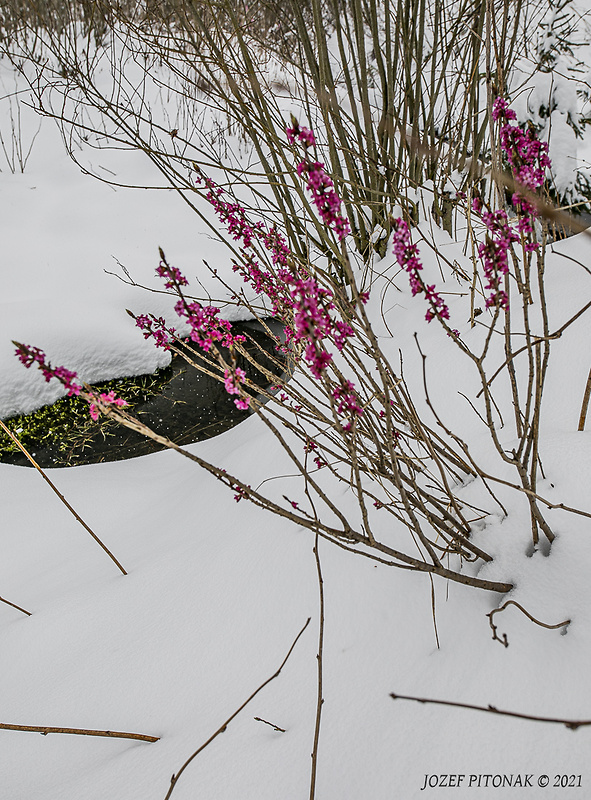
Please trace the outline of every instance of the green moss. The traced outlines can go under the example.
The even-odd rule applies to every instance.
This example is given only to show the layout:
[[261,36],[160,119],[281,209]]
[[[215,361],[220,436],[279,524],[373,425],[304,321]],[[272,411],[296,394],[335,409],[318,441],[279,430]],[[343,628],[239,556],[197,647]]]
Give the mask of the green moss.
[[[51,405],[45,406],[28,415],[19,415],[3,421],[12,430],[27,450],[34,452],[40,449],[52,449],[67,456],[70,452],[83,450],[99,432],[108,437],[118,425],[102,415],[95,423],[89,416],[88,403],[78,396],[63,397]],[[128,402],[130,410],[136,405],[159,393],[172,377],[172,367],[168,367],[151,374],[122,378],[95,384],[96,391],[107,393],[112,390]],[[0,461],[10,454],[19,452],[16,445],[5,432],[0,429]]]

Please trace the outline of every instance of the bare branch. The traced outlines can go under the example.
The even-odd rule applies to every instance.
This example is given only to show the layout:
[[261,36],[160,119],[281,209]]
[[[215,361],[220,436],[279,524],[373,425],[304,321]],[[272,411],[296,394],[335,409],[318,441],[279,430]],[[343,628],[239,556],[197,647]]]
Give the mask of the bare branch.
[[492,705],[484,706],[479,706],[457,702],[423,698],[411,696],[407,696],[391,693],[390,697],[395,700],[405,700],[418,702],[424,704],[433,704],[480,711],[506,716],[533,721],[549,723],[561,724],[572,730],[575,730],[580,727],[591,725],[591,720],[570,720],[559,718],[544,717],[503,710],[499,709]]
[[286,655],[277,670],[258,687],[224,722],[185,762],[177,772],[171,778],[170,786],[164,800],[169,799],[181,775],[195,757],[205,749],[217,736],[225,731],[227,727],[233,720],[251,701],[256,695],[280,674],[300,638],[312,619],[308,618],[306,622],[292,643]]
[[514,600],[508,600],[500,607],[495,609],[486,615],[489,619],[489,623],[493,633],[493,640],[499,641],[505,648],[509,646],[507,635],[504,633],[501,638],[497,634],[497,627],[493,622],[493,616],[498,613],[503,611],[510,605],[514,605],[534,623],[542,627],[549,629],[555,629],[568,626],[572,620],[569,619],[557,624],[552,625],[541,622],[535,618],[522,606]]
[[29,612],[23,608],[9,601],[4,598],[0,597],[0,602],[4,603],[16,609],[29,616],[32,616],[31,612]]
[[103,737],[140,740],[150,742],[155,742],[161,738],[142,734],[103,730],[42,726],[36,726],[16,725],[5,723],[0,723],[0,729],[9,730],[40,733],[44,735],[53,733],[68,734]]

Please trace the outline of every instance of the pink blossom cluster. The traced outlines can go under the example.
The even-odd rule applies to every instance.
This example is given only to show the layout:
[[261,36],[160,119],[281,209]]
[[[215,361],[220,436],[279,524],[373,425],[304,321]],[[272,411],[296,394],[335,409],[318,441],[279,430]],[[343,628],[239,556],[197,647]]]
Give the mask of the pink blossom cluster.
[[443,298],[437,293],[435,285],[425,285],[419,275],[422,265],[419,258],[417,245],[412,243],[409,226],[404,219],[400,218],[392,220],[393,238],[393,252],[400,266],[407,271],[412,295],[424,293],[430,307],[426,313],[425,318],[429,323],[436,317],[442,320],[449,320],[449,310]]
[[[333,181],[326,172],[323,164],[317,161],[309,159],[306,153],[305,159],[297,165],[297,172],[300,177],[305,176],[308,191],[311,193],[313,202],[326,226],[334,231],[340,242],[351,233],[349,221],[341,215],[341,201],[335,190]],[[298,122],[292,116],[292,126],[286,129],[287,138],[290,144],[301,143],[306,151],[315,145],[314,133],[309,129],[300,126]]]
[[337,386],[333,392],[333,397],[337,406],[337,412],[340,414],[347,414],[351,419],[343,426],[344,430],[350,430],[352,426],[352,419],[363,414],[363,410],[359,403],[359,398],[351,381],[347,380],[343,380],[339,386]]
[[286,297],[285,288],[274,272],[264,269],[252,251],[255,242],[260,243],[270,253],[273,265],[281,269],[286,269],[290,263],[291,252],[286,241],[274,225],[267,231],[261,221],[251,224],[247,217],[245,209],[235,202],[229,202],[224,199],[224,190],[198,170],[196,181],[199,184],[203,182],[208,190],[205,197],[215,210],[218,217],[235,240],[241,243],[243,263],[234,265],[234,271],[241,274],[245,282],[249,282],[258,293],[265,294],[272,302],[274,314],[281,314],[281,310],[285,307]]
[[548,154],[548,144],[537,139],[535,131],[530,126],[524,131],[516,124],[512,126],[511,121],[516,120],[516,113],[508,107],[507,101],[503,98],[497,98],[494,103],[492,115],[494,120],[502,123],[499,134],[501,146],[508,159],[516,180],[531,190],[535,190],[543,186],[546,174],[545,170],[552,165]]
[[219,317],[220,309],[214,306],[203,306],[198,302],[187,302],[183,296],[175,305],[175,310],[178,316],[186,319],[191,328],[190,339],[201,347],[204,351],[208,352],[214,344],[218,342],[223,346],[230,349],[235,343],[244,342],[246,337],[239,334],[235,336],[232,332],[232,326],[230,322]]
[[94,398],[92,402],[90,402],[89,409],[90,416],[94,421],[98,420],[101,408],[99,407],[102,405],[106,406],[113,405],[117,407],[123,407],[129,404],[124,400],[115,396],[114,391],[110,391],[109,393],[101,393],[97,401],[95,396],[91,394],[90,397]]
[[288,341],[305,344],[304,356],[314,376],[319,380],[332,360],[332,356],[325,347],[324,342],[327,338],[332,341],[340,352],[343,349],[348,338],[355,334],[351,325],[341,320],[334,320],[329,313],[334,309],[333,296],[330,291],[322,287],[311,277],[301,278],[286,272],[283,276],[284,283],[289,287],[290,303],[294,316],[293,330],[287,329]]
[[[485,241],[479,245],[478,253],[483,262],[487,282],[486,287],[491,293],[486,300],[486,306],[506,309],[508,305],[507,293],[501,288],[503,277],[509,272],[508,253],[513,243],[533,233],[533,221],[538,212],[534,204],[515,191],[512,201],[520,216],[516,226],[510,225],[505,210],[493,211],[476,195],[471,206],[475,212],[480,214],[487,229]],[[505,98],[498,97],[493,106],[493,119],[501,123],[500,134],[501,147],[506,156],[516,181],[531,191],[535,191],[543,185],[545,178],[545,171],[551,164],[548,154],[548,144],[538,141],[532,129],[523,130],[510,122],[516,120],[516,115]],[[531,239],[523,243],[526,252],[532,252],[540,245]]]
[[472,206],[474,211],[481,213],[482,219],[487,228],[487,233],[484,242],[479,245],[478,253],[483,262],[484,272],[487,279],[486,289],[492,290],[486,301],[486,308],[495,307],[504,309],[508,308],[508,298],[506,293],[501,287],[503,276],[508,274],[509,269],[508,258],[508,253],[512,243],[519,240],[519,236],[509,223],[506,212],[502,210],[491,211],[483,210],[482,199],[475,197]]
[[45,354],[40,348],[32,347],[17,342],[13,342],[16,346],[16,354],[18,358],[25,367],[29,368],[36,362],[47,383],[54,377],[58,379],[67,390],[68,396],[79,395],[82,388],[81,384],[73,383],[78,373],[68,370],[62,366],[53,368],[46,360]]
[[161,249],[161,261],[159,265],[156,269],[156,273],[165,280],[165,288],[172,289],[176,289],[179,287],[188,285],[188,281],[178,268],[171,266],[167,262]]
[[196,180],[199,184],[203,181],[208,190],[206,198],[215,210],[219,218],[226,226],[228,231],[233,237],[235,241],[241,241],[244,247],[249,248],[255,238],[260,239],[264,234],[264,227],[262,222],[258,222],[253,225],[248,219],[244,208],[235,202],[228,202],[223,199],[223,189],[215,184],[212,180],[198,171]]
[[156,318],[154,315],[139,315],[135,317],[136,325],[142,330],[145,339],[153,338],[156,347],[169,350],[172,341],[172,336],[175,332],[175,328],[167,328],[165,320],[161,317]]
[[305,159],[297,167],[298,175],[306,177],[308,191],[311,193],[313,202],[317,209],[321,218],[327,227],[333,230],[340,242],[351,233],[350,225],[348,219],[340,214],[341,208],[341,201],[334,189],[334,184],[332,180],[327,174],[322,163]]
[[[221,188],[197,169],[197,184],[203,183],[207,189],[206,197],[233,238],[240,243],[243,262],[233,267],[257,292],[265,295],[271,301],[273,313],[283,319],[293,318],[293,324],[286,325],[285,332],[288,345],[302,344],[304,357],[313,376],[321,380],[333,358],[325,343],[330,340],[340,352],[355,332],[348,322],[332,318],[331,312],[335,309],[332,292],[322,286],[302,266],[298,267],[285,239],[275,226],[267,230],[261,221],[251,225],[244,208],[237,203],[227,201]],[[318,187],[318,197],[322,196],[332,211],[323,217],[327,225],[341,224],[333,219],[340,208],[340,202],[323,178]],[[315,146],[314,132],[300,126],[294,121],[293,127],[286,132],[290,143],[301,142],[306,148]],[[262,268],[254,249],[258,243],[270,254],[273,268]],[[360,296],[360,302],[367,302],[368,292]]]
[[[231,332],[232,327],[230,322],[219,317],[220,309],[212,305],[203,306],[198,302],[189,302],[183,295],[182,287],[187,286],[189,282],[179,269],[169,264],[162,250],[160,250],[161,259],[156,273],[165,280],[165,287],[172,289],[178,294],[179,299],[175,306],[175,311],[178,317],[185,319],[191,328],[190,339],[196,343],[205,351],[209,351],[214,343],[218,342],[227,348],[231,348],[234,343],[245,341],[245,337],[241,335],[234,336]],[[136,318],[136,325],[144,330],[144,338],[153,337],[157,346],[169,349],[172,335],[176,334],[174,328],[167,328],[163,318],[156,318],[151,315],[141,315]]]
[[[502,123],[499,134],[501,146],[517,183],[532,191],[536,191],[544,185],[547,169],[551,167],[551,161],[548,155],[548,144],[537,139],[534,129],[529,127],[524,131],[516,124],[511,124],[516,118],[515,112],[509,108],[507,100],[499,96],[494,102],[492,115],[494,120]],[[533,219],[537,214],[536,206],[517,191],[512,195],[512,203],[520,215],[518,226],[518,232],[527,235],[533,232]],[[525,245],[526,251],[533,251],[539,246],[537,242],[528,241]]]
[[[285,329],[288,344],[304,343],[304,357],[315,377],[320,379],[333,358],[323,342],[328,339],[332,341],[338,350],[342,350],[348,338],[355,334],[352,326],[341,320],[334,320],[330,313],[335,308],[332,293],[302,269],[296,270],[290,250],[284,238],[274,226],[267,231],[262,223],[249,224],[245,209],[237,204],[226,202],[223,197],[223,190],[199,173],[198,182],[203,181],[208,189],[206,197],[227,229],[242,246],[243,263],[234,267],[258,293],[263,293],[272,301],[273,313],[285,319],[289,314],[293,315],[294,325]],[[255,240],[270,252],[276,271],[264,270],[253,253],[247,251],[252,250]],[[308,135],[303,128],[304,141],[314,141]],[[367,302],[368,294],[364,292],[360,302]]]
[[[267,232],[262,223],[250,224],[244,208],[235,203],[225,201],[221,187],[216,186],[212,180],[198,173],[198,184],[203,180],[208,190],[206,197],[235,240],[242,244],[243,263],[234,267],[257,292],[265,294],[271,301],[274,314],[284,317],[291,311],[294,317],[294,331],[289,326],[285,329],[288,345],[306,340],[304,355],[315,377],[320,378],[332,357],[320,342],[330,334],[333,322],[328,311],[334,307],[331,301],[332,295],[308,275],[300,276],[291,268],[291,253],[285,240],[275,227]],[[270,254],[277,271],[265,270],[251,251],[256,239]]]
[[296,118],[292,116],[291,121],[293,126],[286,128],[286,135],[289,143],[292,145],[299,141],[306,148],[314,147],[316,143],[313,131],[304,127],[300,127],[299,123]]
[[57,378],[67,390],[69,396],[83,394],[89,405],[89,414],[96,422],[103,407],[110,406],[123,407],[129,404],[121,398],[116,397],[114,391],[102,393],[97,397],[91,392],[83,392],[82,385],[73,382],[78,373],[68,370],[64,366],[53,367],[46,359],[46,355],[41,349],[16,342],[12,342],[16,345],[16,354],[18,358],[28,369],[36,363],[48,383],[53,378]]
[[[241,393],[241,386],[246,377],[246,372],[238,367],[233,370],[226,369],[224,375],[224,385],[228,394],[232,395]],[[237,398],[234,402],[237,408],[241,410],[247,410],[249,406],[251,397]]]
[[[160,249],[161,260],[156,272],[165,282],[166,288],[173,289],[179,297],[175,307],[176,314],[188,323],[191,330],[188,337],[207,353],[216,342],[231,350],[234,344],[245,341],[244,335],[233,335],[231,323],[219,317],[220,309],[214,306],[204,306],[197,301],[189,302],[183,294],[183,287],[188,285],[188,281],[178,268],[169,265],[164,254]],[[169,349],[176,335],[175,329],[168,327],[162,317],[157,318],[153,315],[140,315],[135,318],[137,326],[144,331],[144,338],[153,338],[156,346]],[[242,370],[238,369],[229,377],[226,370],[225,385],[229,394],[240,394],[240,387],[246,374]],[[240,397],[234,401],[236,406],[241,409],[247,409],[250,402],[250,397]]]

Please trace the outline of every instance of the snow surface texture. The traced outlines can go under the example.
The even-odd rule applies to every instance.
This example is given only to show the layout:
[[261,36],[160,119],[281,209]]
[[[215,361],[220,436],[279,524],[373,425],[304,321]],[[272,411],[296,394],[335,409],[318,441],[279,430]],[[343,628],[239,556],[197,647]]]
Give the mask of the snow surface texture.
[[[24,171],[11,174],[8,164],[0,162],[0,186],[2,193],[1,237],[3,249],[2,290],[0,297],[0,368],[4,379],[0,385],[0,418],[33,411],[65,394],[56,381],[48,384],[36,370],[25,371],[14,357],[12,339],[44,348],[53,364],[69,364],[87,383],[150,372],[170,362],[170,355],[146,342],[125,310],[175,317],[173,310],[174,300],[165,295],[146,293],[130,287],[105,271],[122,273],[117,261],[128,267],[135,281],[161,289],[154,272],[159,260],[158,249],[161,245],[171,262],[179,265],[190,279],[198,274],[206,291],[215,287],[202,263],[204,259],[214,267],[230,266],[229,251],[168,188],[157,191],[119,189],[86,176],[69,160],[56,127],[45,119]],[[138,184],[159,185],[163,182],[141,155],[92,152],[93,167],[107,179],[118,180],[113,171],[125,160],[125,179],[138,178]],[[21,105],[23,132],[36,129],[38,121],[33,111]],[[5,140],[10,141],[8,98],[3,99],[0,130]],[[14,89],[7,76],[7,67],[0,62],[0,73],[6,90]],[[193,283],[195,292],[203,296],[204,288]],[[237,318],[228,308],[224,316]]]
[[[33,612],[30,618],[0,603],[1,722],[132,731],[161,737],[157,743],[1,731],[0,797],[12,800],[161,800],[180,765],[276,669],[306,618],[313,619],[281,675],[186,770],[174,791],[174,800],[300,800],[307,797],[316,702],[318,591],[311,535],[246,504],[176,453],[164,452],[126,462],[48,471],[53,481],[129,571],[124,577],[33,470],[0,465],[0,498],[3,556],[0,566],[0,594]],[[556,511],[547,514],[558,535],[549,556],[529,555],[529,519],[525,504],[503,493],[511,514],[502,522],[490,516],[479,540],[496,556],[481,576],[516,584],[510,596],[546,623],[572,619],[566,635],[534,626],[513,607],[495,619],[511,643],[507,650],[492,640],[485,614],[507,599],[459,585],[437,582],[435,603],[440,649],[435,644],[429,579],[376,564],[323,543],[320,547],[326,598],[325,680],[317,795],[320,800],[409,800],[431,796],[472,797],[582,798],[591,794],[590,727],[578,730],[390,699],[389,692],[487,705],[532,714],[591,720],[591,695],[587,671],[591,662],[591,531],[588,519]],[[168,192],[115,191],[77,172],[62,152],[50,125],[45,123],[24,175],[0,174],[2,191],[3,292],[0,301],[1,415],[52,400],[52,388],[17,364],[9,341],[14,338],[45,348],[54,362],[79,369],[86,380],[154,368],[160,356],[142,338],[122,309],[168,311],[170,299],[130,288],[103,272],[115,256],[128,265],[139,282],[151,283],[159,244],[183,271],[196,275],[203,257],[228,263],[228,256]],[[544,493],[588,510],[591,479],[591,432],[575,431],[588,365],[589,324],[584,316],[556,343],[545,401]],[[449,388],[449,375],[468,384],[450,341],[423,320],[424,306],[400,279],[399,287],[369,301],[384,310],[395,344],[410,352],[415,329],[427,353],[434,397],[452,424],[463,425],[467,407]],[[294,468],[255,417],[235,429],[190,449],[255,485],[269,476],[289,475]],[[580,236],[557,246],[548,268],[556,328],[589,297],[589,275],[569,259],[591,263],[591,239]],[[469,775],[533,775],[533,789],[467,789]],[[461,790],[422,789],[427,774],[466,774]],[[556,775],[581,775],[581,788],[552,788]],[[487,502],[475,482],[465,489],[471,502]],[[440,234],[447,255],[461,257],[461,247]],[[290,478],[283,478],[277,491],[291,495]],[[278,732],[253,718],[261,717],[286,731]],[[550,776],[550,788],[537,786],[542,775]],[[385,343],[391,335],[385,327],[378,332]],[[406,378],[420,386],[409,365]]]

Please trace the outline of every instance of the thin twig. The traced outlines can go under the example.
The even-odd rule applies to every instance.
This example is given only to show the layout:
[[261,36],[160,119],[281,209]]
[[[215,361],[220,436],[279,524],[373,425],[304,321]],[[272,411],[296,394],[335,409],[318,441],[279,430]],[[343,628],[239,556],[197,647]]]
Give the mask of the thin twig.
[[316,783],[320,729],[322,708],[324,702],[323,695],[323,661],[324,627],[325,616],[323,580],[318,548],[320,536],[316,533],[314,549],[314,553],[316,564],[319,594],[319,632],[317,662],[317,701],[314,736],[313,748],[311,756],[312,760],[310,783],[310,790],[309,799],[314,800],[316,791]]
[[557,624],[552,625],[541,622],[535,618],[522,606],[514,600],[508,600],[500,607],[495,609],[486,615],[489,619],[489,623],[493,633],[493,641],[495,640],[500,642],[506,647],[510,646],[506,633],[502,634],[502,638],[497,635],[497,627],[493,622],[493,616],[497,613],[501,612],[506,609],[508,605],[514,605],[534,623],[542,627],[549,629],[555,629],[568,626],[572,620],[569,619]]
[[128,575],[123,567],[111,552],[79,515],[60,492],[48,477],[44,471],[25,448],[20,441],[0,419],[0,425],[39,473],[59,498],[79,522],[108,555],[124,575]]
[[172,775],[171,779],[170,786],[164,800],[169,799],[181,775],[194,758],[206,748],[217,736],[225,731],[227,727],[233,720],[250,702],[257,694],[280,674],[300,638],[312,619],[308,618],[306,622],[294,640],[292,644],[278,669],[257,688],[228,718],[183,764],[177,773]]
[[590,369],[587,381],[582,404],[580,416],[579,420],[578,431],[584,431],[586,419],[591,393],[591,369]]
[[424,704],[434,704],[446,706],[487,712],[505,716],[534,721],[550,723],[562,724],[571,730],[575,730],[580,727],[591,725],[591,720],[569,720],[560,718],[542,717],[533,715],[529,715],[516,712],[501,710],[492,705],[484,706],[479,706],[457,702],[423,698],[411,696],[407,696],[391,693],[390,697],[395,700],[405,700],[418,702]]
[[440,650],[440,643],[438,634],[438,630],[436,614],[436,599],[435,588],[433,578],[431,574],[429,574],[430,583],[431,587],[431,604],[432,618],[437,649]]
[[286,732],[286,730],[266,720],[259,717],[254,717],[254,721],[259,721],[273,728],[275,731],[280,732]]
[[9,601],[4,598],[0,597],[0,602],[2,602],[20,611],[29,616],[33,615],[32,614],[23,608]]
[[41,733],[43,735],[54,733],[80,735],[138,740],[150,742],[155,742],[161,738],[142,734],[103,730],[69,728],[59,727],[37,726],[16,725],[4,723],[0,723],[0,729],[9,730]]
[[[563,332],[584,313],[591,308],[591,300],[558,329],[554,332],[546,336],[538,337],[534,338],[529,344],[524,346],[513,352],[486,382],[488,387],[507,365],[518,355],[536,345],[540,343],[560,338]],[[480,389],[475,398],[479,398],[482,394],[484,389]],[[590,372],[590,381],[591,379],[591,370]]]

